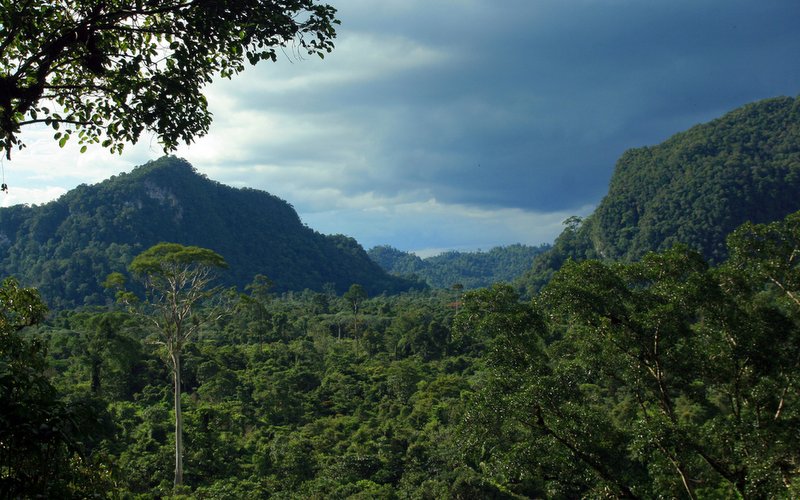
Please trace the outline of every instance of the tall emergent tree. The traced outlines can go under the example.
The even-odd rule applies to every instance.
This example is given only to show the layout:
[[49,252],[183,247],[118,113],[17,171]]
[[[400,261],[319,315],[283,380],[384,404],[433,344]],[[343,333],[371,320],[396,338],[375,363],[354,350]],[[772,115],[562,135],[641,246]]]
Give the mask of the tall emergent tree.
[[173,377],[175,425],[175,485],[183,484],[183,456],[181,398],[181,355],[184,347],[203,324],[219,317],[219,309],[199,310],[200,304],[215,295],[219,288],[208,288],[216,275],[216,271],[228,266],[223,257],[211,250],[193,246],[185,246],[175,243],[159,243],[141,253],[132,260],[128,270],[145,285],[147,301],[140,310],[158,332],[165,347]]
[[13,148],[25,146],[19,136],[22,126],[43,122],[55,130],[54,138],[62,145],[75,133],[82,145],[98,143],[112,151],[121,151],[125,142],[135,142],[145,130],[156,133],[166,152],[207,132],[211,117],[201,88],[216,76],[230,77],[244,70],[245,59],[253,65],[264,59],[276,60],[276,49],[289,46],[300,56],[304,53],[322,56],[333,49],[336,9],[313,0],[61,0],[0,0],[0,147],[9,159]]
[[348,291],[343,294],[343,297],[352,308],[353,314],[353,318],[354,336],[356,340],[356,346],[358,342],[358,317],[362,302],[367,299],[367,294],[363,287],[359,284],[352,284],[348,290]]

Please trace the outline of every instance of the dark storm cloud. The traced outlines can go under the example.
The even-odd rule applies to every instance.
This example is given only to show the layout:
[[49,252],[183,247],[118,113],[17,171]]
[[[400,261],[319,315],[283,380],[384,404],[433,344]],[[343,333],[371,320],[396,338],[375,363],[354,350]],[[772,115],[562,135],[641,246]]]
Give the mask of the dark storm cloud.
[[386,78],[322,91],[305,102],[316,107],[340,110],[347,121],[379,122],[385,127],[376,156],[371,159],[380,173],[350,185],[349,189],[391,190],[424,182],[440,201],[545,210],[558,210],[597,201],[605,191],[616,159],[625,149],[660,142],[672,134],[751,101],[782,94],[795,95],[800,87],[800,66],[794,63],[800,44],[796,22],[800,17],[800,1],[529,1],[513,2],[391,2],[368,9],[360,2],[339,2],[343,35],[350,30],[373,35],[375,41],[400,36],[449,55],[436,65],[414,68]]
[[349,233],[366,244],[388,243],[404,249],[490,247],[497,244],[551,242],[560,230],[560,222],[570,214],[586,215],[605,194],[615,163],[626,149],[656,144],[679,132],[757,99],[800,93],[800,32],[795,26],[800,16],[800,3],[795,0],[425,0],[328,0],[338,6],[342,24],[336,50],[323,60],[282,61],[250,70],[226,87],[215,85],[216,142],[190,150],[191,161],[214,168],[209,175],[224,182],[266,189],[292,202],[307,222],[320,231]]

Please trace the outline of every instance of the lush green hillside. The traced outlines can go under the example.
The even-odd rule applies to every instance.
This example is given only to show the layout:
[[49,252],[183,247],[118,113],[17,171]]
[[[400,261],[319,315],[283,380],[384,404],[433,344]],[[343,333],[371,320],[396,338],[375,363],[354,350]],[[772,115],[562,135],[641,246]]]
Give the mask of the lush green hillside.
[[230,304],[230,314],[217,315],[217,304],[195,310],[200,317],[216,316],[182,347],[183,486],[173,487],[174,453],[173,371],[166,363],[165,332],[148,328],[153,323],[145,309],[131,315],[116,308],[62,312],[35,330],[28,326],[44,319],[35,291],[23,290],[10,280],[0,283],[0,493],[0,498],[168,498],[393,499],[652,498],[800,498],[800,302],[800,269],[794,257],[800,249],[800,211],[778,223],[744,226],[729,237],[731,258],[714,267],[683,246],[626,264],[593,260],[565,265],[535,299],[521,301],[512,286],[501,284],[464,293],[442,289],[367,298],[357,304],[343,296],[308,291],[278,295],[253,291]]
[[413,254],[395,249],[389,246],[378,246],[369,250],[368,255],[386,271],[397,276],[411,276],[422,279],[429,285],[436,288],[448,288],[458,284],[468,289],[486,287],[499,282],[511,282],[521,276],[530,266],[536,256],[548,249],[550,245],[544,245],[537,247],[516,244],[503,247],[496,247],[486,252],[463,252],[451,251],[423,259]]
[[726,256],[725,237],[738,226],[747,221],[758,223],[777,220],[800,208],[800,98],[781,97],[757,102],[733,111],[720,118],[675,135],[660,145],[629,150],[619,159],[607,194],[593,214],[582,221],[572,220],[549,252],[539,257],[525,280],[530,288],[539,289],[568,257],[579,260],[592,257],[628,261],[637,260],[649,251],[664,250],[679,242],[689,245],[712,262],[721,262]]
[[226,259],[230,267],[225,282],[243,287],[257,274],[264,274],[274,281],[276,290],[322,289],[326,283],[333,283],[341,293],[353,283],[361,283],[370,294],[408,289],[411,283],[387,274],[371,261],[364,250],[354,239],[340,235],[322,235],[303,225],[291,205],[268,193],[252,189],[235,189],[210,180],[199,174],[185,161],[172,157],[165,157],[95,185],[82,185],[53,202],[40,206],[15,206],[0,210],[0,276],[15,275],[26,285],[38,287],[50,304],[59,307],[103,302],[106,296],[100,285],[109,272],[123,271],[132,257],[155,243],[169,241],[213,249]]

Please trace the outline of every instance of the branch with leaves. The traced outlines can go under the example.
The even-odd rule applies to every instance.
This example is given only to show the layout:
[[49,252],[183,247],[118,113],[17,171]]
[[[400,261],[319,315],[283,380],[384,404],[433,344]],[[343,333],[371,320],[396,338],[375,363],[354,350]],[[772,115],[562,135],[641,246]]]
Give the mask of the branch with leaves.
[[142,133],[149,130],[157,135],[165,151],[174,150],[180,141],[188,143],[207,132],[212,119],[202,89],[217,75],[228,79],[244,70],[246,61],[253,65],[264,60],[276,61],[278,48],[291,46],[299,58],[304,54],[323,56],[332,50],[337,21],[334,7],[311,0],[156,0],[79,0],[47,2],[40,0],[0,0],[0,147],[10,160],[12,149],[26,146],[20,135],[22,126],[43,123],[54,129],[54,138],[62,147],[76,133],[83,152],[92,143],[119,153],[126,142],[135,143]]

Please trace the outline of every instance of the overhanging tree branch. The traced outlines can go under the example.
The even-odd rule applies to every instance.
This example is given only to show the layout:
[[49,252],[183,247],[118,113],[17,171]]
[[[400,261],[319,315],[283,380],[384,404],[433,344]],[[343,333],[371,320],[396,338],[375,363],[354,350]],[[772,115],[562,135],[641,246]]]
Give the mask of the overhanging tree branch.
[[[146,129],[155,132],[166,152],[207,132],[211,119],[201,87],[218,75],[229,77],[244,70],[245,59],[253,65],[264,59],[275,60],[276,47],[295,43],[310,54],[322,56],[333,49],[336,24],[335,9],[316,0],[224,0],[205,2],[168,0],[125,5],[79,0],[65,4],[33,0],[9,3],[0,22],[0,145],[8,159],[14,147],[22,148],[21,127],[38,123],[36,115],[73,114],[80,117],[74,125],[85,133],[78,135],[81,143],[99,143],[113,151],[121,151],[126,141],[135,142]],[[59,109],[52,110],[40,105],[46,95],[54,98]],[[86,119],[96,114],[100,119]]]

